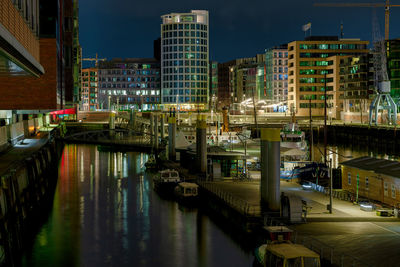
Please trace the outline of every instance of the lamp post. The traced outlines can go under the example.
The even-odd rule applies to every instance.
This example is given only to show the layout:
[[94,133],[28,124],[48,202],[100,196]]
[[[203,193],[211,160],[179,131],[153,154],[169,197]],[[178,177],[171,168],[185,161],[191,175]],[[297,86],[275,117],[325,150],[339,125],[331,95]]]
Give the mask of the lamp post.
[[329,162],[330,170],[329,174],[330,180],[330,188],[329,193],[330,191],[329,213],[332,214],[333,195],[333,173],[332,162],[332,158],[330,158]]
[[[329,188],[329,205],[328,210],[331,215],[333,212],[333,206],[332,208],[333,202],[333,162],[331,157],[329,160],[329,181],[330,179]],[[353,156],[345,156],[338,153],[334,151],[330,150],[328,150],[332,153],[329,153],[329,155],[336,154],[344,158],[350,159]],[[328,156],[327,154],[326,157]]]

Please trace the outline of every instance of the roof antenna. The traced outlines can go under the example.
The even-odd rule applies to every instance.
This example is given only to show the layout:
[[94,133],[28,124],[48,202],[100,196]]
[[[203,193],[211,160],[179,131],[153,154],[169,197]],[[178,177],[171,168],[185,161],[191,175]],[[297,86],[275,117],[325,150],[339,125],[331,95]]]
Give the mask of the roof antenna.
[[340,36],[342,40],[344,36],[343,29],[343,21],[341,21],[340,28]]

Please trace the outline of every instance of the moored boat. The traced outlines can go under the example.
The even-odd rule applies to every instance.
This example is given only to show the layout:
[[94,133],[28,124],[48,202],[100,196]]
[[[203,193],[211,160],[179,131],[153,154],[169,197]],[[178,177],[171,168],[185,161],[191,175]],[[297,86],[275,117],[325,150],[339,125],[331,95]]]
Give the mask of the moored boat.
[[186,182],[180,182],[175,188],[174,192],[177,199],[177,200],[183,204],[195,204],[198,200],[198,185],[194,183]]
[[154,189],[160,193],[161,194],[167,194],[172,196],[174,191],[174,189],[180,181],[179,173],[175,170],[168,169],[166,170],[159,171],[158,175],[153,179],[154,187]]
[[157,169],[157,164],[156,160],[154,156],[150,156],[146,163],[145,164],[146,169]]
[[299,244],[294,244],[289,241],[275,241],[268,244],[264,244],[255,249],[255,258],[253,266],[260,266],[264,267],[271,266],[277,266],[288,267],[292,266],[307,267],[320,267],[320,255],[304,246]]

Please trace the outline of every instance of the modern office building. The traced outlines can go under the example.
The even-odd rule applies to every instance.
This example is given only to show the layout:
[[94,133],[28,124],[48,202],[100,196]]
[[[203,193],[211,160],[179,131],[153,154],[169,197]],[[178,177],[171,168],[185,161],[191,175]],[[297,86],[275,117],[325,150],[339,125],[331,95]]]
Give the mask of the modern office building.
[[288,55],[287,44],[274,47],[266,50],[265,70],[266,72],[266,99],[268,100],[268,104],[275,105],[277,106],[277,110],[281,111],[285,109],[287,105],[288,85]]
[[361,122],[365,123],[368,121],[369,109],[372,100],[371,95],[374,94],[374,82],[373,61],[371,52],[357,56],[350,56],[343,58],[340,62],[340,91],[343,92],[343,110],[341,118],[343,121],[350,122]]
[[234,65],[230,67],[229,75],[231,100],[230,103],[230,110],[234,113],[244,113],[248,110],[254,113],[254,108],[250,108],[255,102],[257,111],[264,107],[264,110],[266,105],[265,98],[266,100],[265,91],[265,77],[264,73],[265,65],[265,55],[260,54],[254,57],[237,59]]
[[294,41],[288,44],[288,109],[292,112],[299,116],[308,116],[311,102],[311,111],[314,116],[323,116],[324,112],[325,100],[324,96],[325,90],[325,74],[326,77],[327,107],[330,107],[328,111],[333,118],[340,118],[340,112],[343,108],[343,104],[340,98],[340,77],[339,73],[340,57],[348,56],[352,55],[355,56],[367,53],[367,49],[368,41],[362,41],[358,39],[339,39],[335,36],[329,37],[310,36],[303,41]]
[[229,108],[229,107],[231,103],[231,98],[232,98],[230,90],[230,74],[232,66],[236,65],[236,60],[232,60],[227,62],[218,64],[218,82],[217,103],[217,108],[218,110],[222,110],[224,108]]
[[202,10],[191,10],[191,13],[171,13],[162,16],[161,33],[161,83],[162,93],[161,93],[163,108],[167,110],[172,107],[176,107],[180,110],[203,110],[208,108],[209,88],[208,84],[209,48],[209,34],[208,11]]
[[209,109],[212,110],[216,111],[217,110],[218,98],[218,63],[215,61],[211,61],[209,65]]
[[157,39],[153,41],[153,56],[156,60],[161,61],[161,38],[157,38]]
[[153,58],[129,58],[125,59],[113,59],[109,61],[98,62],[98,81],[99,85],[98,90],[98,105],[100,109],[113,109],[126,110],[133,109],[145,111],[146,110],[155,110],[159,108],[160,100],[160,62]]
[[78,0],[74,0],[73,3],[73,40],[72,50],[73,56],[72,60],[73,64],[73,94],[72,105],[76,105],[80,103],[80,99],[81,81],[80,82],[82,64],[81,60],[82,56],[81,53],[82,51],[79,40],[79,4]]
[[82,74],[81,81],[82,81],[81,88],[82,88],[81,93],[82,109],[85,111],[94,111],[98,109],[99,109],[98,100],[98,69],[96,68],[84,68],[86,69],[82,69],[82,71],[81,76]]

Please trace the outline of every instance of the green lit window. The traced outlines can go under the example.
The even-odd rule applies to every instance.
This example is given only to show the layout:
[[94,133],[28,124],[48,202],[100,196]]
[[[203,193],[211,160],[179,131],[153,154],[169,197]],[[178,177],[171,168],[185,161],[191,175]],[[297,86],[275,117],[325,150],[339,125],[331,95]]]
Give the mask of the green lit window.
[[300,83],[315,83],[316,81],[316,79],[314,78],[300,78]]
[[316,61],[315,64],[316,62],[316,66],[328,66],[329,64],[329,62],[327,61]]
[[308,69],[304,70],[300,70],[299,73],[301,75],[311,75],[316,73],[316,71],[312,69]]

